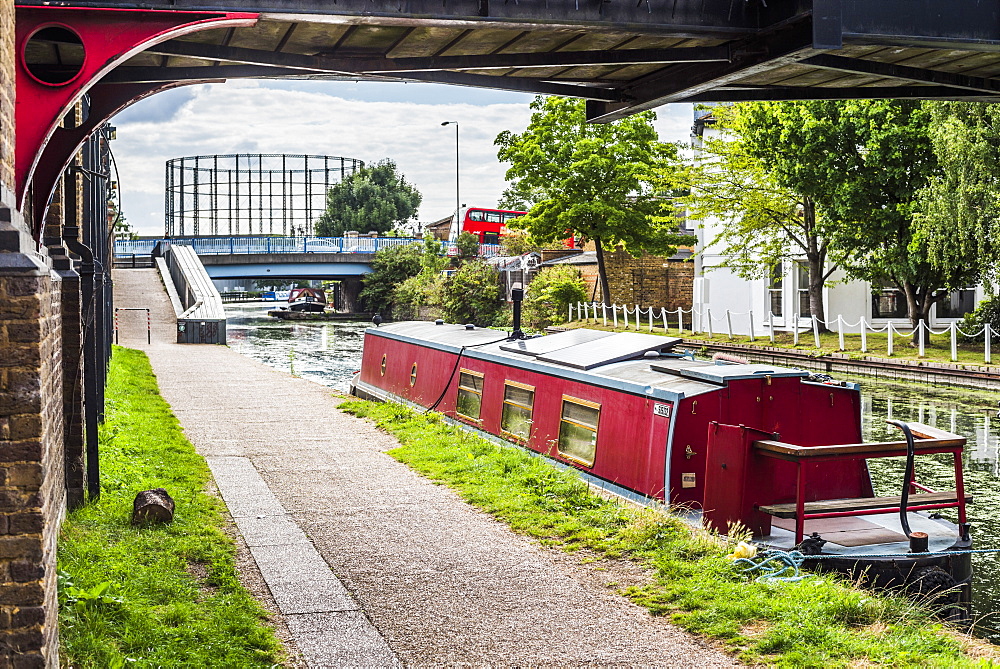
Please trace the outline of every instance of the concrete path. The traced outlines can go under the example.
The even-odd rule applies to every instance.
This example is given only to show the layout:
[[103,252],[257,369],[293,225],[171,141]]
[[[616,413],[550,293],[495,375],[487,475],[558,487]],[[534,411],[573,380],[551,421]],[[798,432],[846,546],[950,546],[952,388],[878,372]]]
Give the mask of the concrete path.
[[152,270],[122,270],[115,273],[117,306],[148,306],[154,309],[154,343],[147,347],[144,327],[122,331],[121,344],[148,350],[162,391],[199,452],[207,458],[220,490],[305,661],[312,667],[470,665],[529,666],[729,666],[736,662],[617,595],[608,582],[636,577],[620,566],[606,572],[580,565],[580,559],[544,549],[461,501],[452,491],[428,482],[384,453],[397,443],[369,423],[337,411],[338,401],[329,389],[266,367],[223,346],[173,344],[170,307]]

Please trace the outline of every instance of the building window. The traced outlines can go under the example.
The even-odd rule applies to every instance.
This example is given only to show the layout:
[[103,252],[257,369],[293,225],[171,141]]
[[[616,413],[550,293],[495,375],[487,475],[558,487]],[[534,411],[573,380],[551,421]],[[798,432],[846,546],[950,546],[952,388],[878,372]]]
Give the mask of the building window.
[[809,298],[809,269],[808,264],[801,262],[796,263],[798,295],[799,315],[803,317],[811,316],[811,310]]
[[905,295],[902,291],[892,286],[886,285],[879,289],[874,289],[872,296],[872,317],[875,318],[895,319],[906,318],[908,314],[906,299]]
[[414,386],[417,378],[417,363],[413,363],[410,374],[409,383],[410,387]]
[[456,405],[456,413],[467,418],[478,421],[480,418],[483,387],[483,374],[462,369],[460,373]]
[[501,421],[501,432],[526,440],[529,438],[532,421],[532,413],[534,394],[534,387],[508,381],[505,384],[503,406]]
[[939,318],[952,319],[959,319],[975,310],[975,288],[968,288],[953,291],[946,297],[936,305],[936,316]]
[[597,432],[600,413],[600,404],[563,396],[558,448],[560,455],[590,467],[594,464],[596,452]]
[[772,266],[770,274],[768,288],[770,312],[775,316],[782,316],[783,296],[783,270],[781,262]]

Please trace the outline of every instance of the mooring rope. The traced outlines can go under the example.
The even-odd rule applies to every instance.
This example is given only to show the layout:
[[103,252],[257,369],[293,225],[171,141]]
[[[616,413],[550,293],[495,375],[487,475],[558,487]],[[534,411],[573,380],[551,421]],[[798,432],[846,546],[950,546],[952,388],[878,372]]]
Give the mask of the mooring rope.
[[[762,572],[755,580],[760,583],[766,583],[774,581],[789,582],[798,582],[809,575],[802,575],[800,567],[807,557],[798,551],[787,551],[773,550],[762,553],[760,562],[755,562],[749,558],[738,558],[734,560],[734,565],[739,566],[748,565],[740,572],[749,574],[758,571]],[[791,574],[785,575],[791,570]]]
[[809,576],[801,574],[801,565],[808,560],[851,559],[938,557],[942,557],[951,555],[1000,553],[1000,548],[990,548],[988,549],[967,549],[932,552],[910,553],[849,554],[806,555],[797,550],[783,551],[774,549],[763,552],[760,556],[760,561],[756,562],[750,558],[736,558],[733,563],[736,566],[743,566],[742,573],[751,574],[756,571],[762,572],[755,580],[761,583],[777,581],[784,582],[797,582]]

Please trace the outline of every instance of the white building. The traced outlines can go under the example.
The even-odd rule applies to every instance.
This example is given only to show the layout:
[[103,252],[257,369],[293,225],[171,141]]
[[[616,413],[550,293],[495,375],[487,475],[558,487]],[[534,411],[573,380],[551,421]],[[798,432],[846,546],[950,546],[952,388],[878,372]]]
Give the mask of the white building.
[[[699,331],[709,331],[709,314],[712,332],[726,332],[730,326],[734,334],[748,335],[752,321],[754,335],[766,335],[772,314],[775,330],[792,330],[796,323],[801,331],[812,328],[807,289],[808,271],[804,261],[787,261],[773,271],[770,279],[745,279],[723,266],[725,259],[716,247],[705,247],[721,232],[723,221],[712,218],[692,223],[696,229],[698,253],[695,258],[695,275],[693,292],[694,326]],[[846,332],[857,332],[862,318],[872,327],[881,328],[891,321],[902,329],[909,329],[906,300],[902,292],[892,286],[875,292],[869,282],[855,280],[844,282],[844,272],[836,270],[823,289],[826,321],[831,329],[836,329],[838,316],[842,317]],[[981,286],[953,292],[950,297],[932,307],[928,324],[932,328],[941,328],[960,319],[985,297]],[[707,133],[713,133],[711,112],[696,108],[691,143],[697,151]]]

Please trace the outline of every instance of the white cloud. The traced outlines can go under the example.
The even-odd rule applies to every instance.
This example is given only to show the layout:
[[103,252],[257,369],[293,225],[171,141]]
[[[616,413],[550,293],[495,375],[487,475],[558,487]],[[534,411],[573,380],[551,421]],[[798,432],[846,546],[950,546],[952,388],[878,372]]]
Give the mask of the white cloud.
[[[425,222],[451,214],[455,200],[455,127],[441,125],[442,120],[460,122],[461,202],[492,207],[505,187],[505,166],[497,160],[493,140],[501,130],[523,131],[530,118],[530,96],[423,84],[356,84],[333,82],[239,82],[197,86],[166,92],[139,103],[113,120],[119,131],[113,147],[120,173],[124,213],[142,235],[160,235],[163,230],[164,161],[181,156],[253,152],[323,154],[357,158],[371,163],[389,157],[424,196],[419,216]],[[691,105],[675,105],[658,110],[657,127],[663,140],[686,140],[691,123]]]

